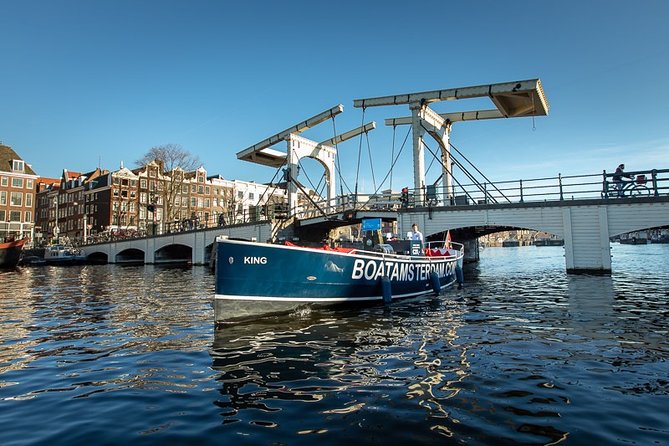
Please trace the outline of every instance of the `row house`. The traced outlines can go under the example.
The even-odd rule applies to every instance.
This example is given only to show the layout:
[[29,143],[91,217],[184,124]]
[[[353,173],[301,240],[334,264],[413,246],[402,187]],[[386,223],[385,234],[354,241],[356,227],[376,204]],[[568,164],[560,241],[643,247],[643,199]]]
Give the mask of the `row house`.
[[59,179],[40,178],[37,186],[36,215],[36,224],[40,231],[37,238],[43,242],[64,237],[74,240],[83,240],[90,234],[103,230],[107,226],[110,204],[109,171],[98,168],[92,172],[84,173],[75,172],[64,169]]
[[36,215],[45,242],[57,237],[67,237],[78,244],[87,238],[106,237],[111,234],[125,236],[163,233],[205,226],[213,226],[254,221],[265,217],[267,205],[286,203],[285,189],[256,183],[236,180],[226,180],[219,176],[208,176],[204,166],[188,172],[178,167],[166,173],[161,162],[156,160],[132,170],[122,166],[114,172],[98,169],[92,172],[81,173],[64,170],[59,180],[41,179],[38,187]]
[[0,144],[0,243],[7,237],[23,238],[27,237],[34,238],[34,198],[36,181],[38,177],[29,164],[24,161],[11,147]]

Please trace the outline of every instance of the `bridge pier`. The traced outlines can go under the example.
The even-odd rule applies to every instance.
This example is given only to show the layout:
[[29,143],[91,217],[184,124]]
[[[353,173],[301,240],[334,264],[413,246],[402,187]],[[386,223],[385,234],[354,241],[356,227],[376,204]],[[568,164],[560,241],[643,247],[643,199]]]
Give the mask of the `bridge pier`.
[[571,207],[562,207],[563,232],[566,267],[567,273],[584,273],[611,274],[611,251],[609,235],[608,213],[605,206],[594,206],[587,208],[583,208],[578,212],[573,212]]

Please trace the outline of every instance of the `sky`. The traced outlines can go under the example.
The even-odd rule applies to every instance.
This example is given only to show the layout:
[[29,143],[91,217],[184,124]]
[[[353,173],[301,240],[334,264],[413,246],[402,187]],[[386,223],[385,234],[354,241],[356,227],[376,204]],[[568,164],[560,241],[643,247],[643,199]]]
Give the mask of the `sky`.
[[[58,178],[64,168],[85,173],[99,166],[112,170],[133,166],[152,147],[176,143],[198,158],[211,176],[266,183],[275,178],[276,169],[236,159],[237,152],[341,102],[345,112],[301,135],[319,142],[373,119],[378,127],[367,135],[338,145],[340,174],[348,188],[369,191],[413,185],[411,137],[406,127],[385,127],[383,119],[410,115],[407,105],[361,109],[352,107],[354,99],[540,78],[550,105],[549,116],[454,123],[450,141],[491,180],[498,181],[601,173],[625,162],[628,171],[669,168],[669,86],[669,3],[664,0],[460,1],[314,1],[94,0],[0,0],[0,142],[12,147],[41,176]],[[437,112],[494,108],[486,100],[433,103]],[[318,189],[323,171],[314,160],[303,160],[302,183]],[[438,178],[441,168],[426,154],[427,183]],[[392,153],[398,159],[389,182]],[[428,141],[428,149],[437,151],[436,142]],[[285,152],[285,143],[273,147]]]

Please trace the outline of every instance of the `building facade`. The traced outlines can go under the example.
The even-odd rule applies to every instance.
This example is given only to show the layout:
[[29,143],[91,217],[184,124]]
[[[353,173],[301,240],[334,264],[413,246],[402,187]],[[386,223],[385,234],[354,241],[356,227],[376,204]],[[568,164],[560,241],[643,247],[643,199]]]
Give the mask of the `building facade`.
[[34,206],[36,181],[38,177],[29,164],[24,161],[11,147],[0,144],[0,242],[8,237],[23,238],[28,237],[32,240],[34,236]]
[[121,166],[118,170],[111,172],[99,169],[83,174],[64,169],[60,179],[43,179],[39,182],[36,204],[37,225],[40,226],[43,244],[58,238],[77,244],[120,238],[159,234],[205,227],[244,223],[272,217],[275,209],[284,207],[287,201],[285,187],[237,180],[227,180],[219,176],[208,176],[204,166],[189,172],[177,168],[165,173],[162,163],[156,160],[133,170]]

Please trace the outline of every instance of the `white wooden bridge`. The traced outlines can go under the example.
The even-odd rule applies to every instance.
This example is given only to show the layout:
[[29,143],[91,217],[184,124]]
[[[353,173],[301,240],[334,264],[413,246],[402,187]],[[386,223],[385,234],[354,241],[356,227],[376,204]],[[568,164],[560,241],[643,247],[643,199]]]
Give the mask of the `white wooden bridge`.
[[[413,188],[404,194],[362,194],[335,196],[335,188],[337,144],[375,129],[377,124],[371,122],[322,142],[311,141],[299,134],[343,112],[343,105],[338,105],[259,142],[239,152],[238,159],[282,169],[288,186],[289,220],[259,222],[176,233],[138,239],[120,240],[85,246],[83,251],[92,260],[113,263],[208,263],[212,245],[217,235],[261,241],[275,240],[280,229],[289,222],[303,230],[310,228],[316,233],[358,222],[371,217],[397,221],[400,234],[408,232],[412,223],[418,223],[426,237],[439,237],[448,230],[469,230],[473,235],[517,228],[544,231],[564,239],[565,265],[568,272],[609,272],[611,268],[610,238],[632,231],[669,226],[669,169],[634,172],[637,185],[621,198],[611,191],[612,173],[501,182],[479,181],[469,174],[452,152],[449,136],[455,122],[548,115],[548,104],[540,80],[534,79],[503,83],[354,100],[354,106],[364,109],[368,107],[407,105],[412,116],[385,119],[386,126],[410,125],[413,133]],[[323,201],[306,206],[298,204],[300,158],[314,158],[323,166],[327,189]],[[433,102],[462,100],[472,98],[489,98],[495,108],[440,114],[428,107]],[[425,168],[425,140],[432,137],[439,147],[439,154],[433,154],[442,167],[439,179],[427,183]],[[472,183],[462,184],[453,174],[455,167],[465,172]],[[286,152],[272,148],[279,143],[285,144]]]

